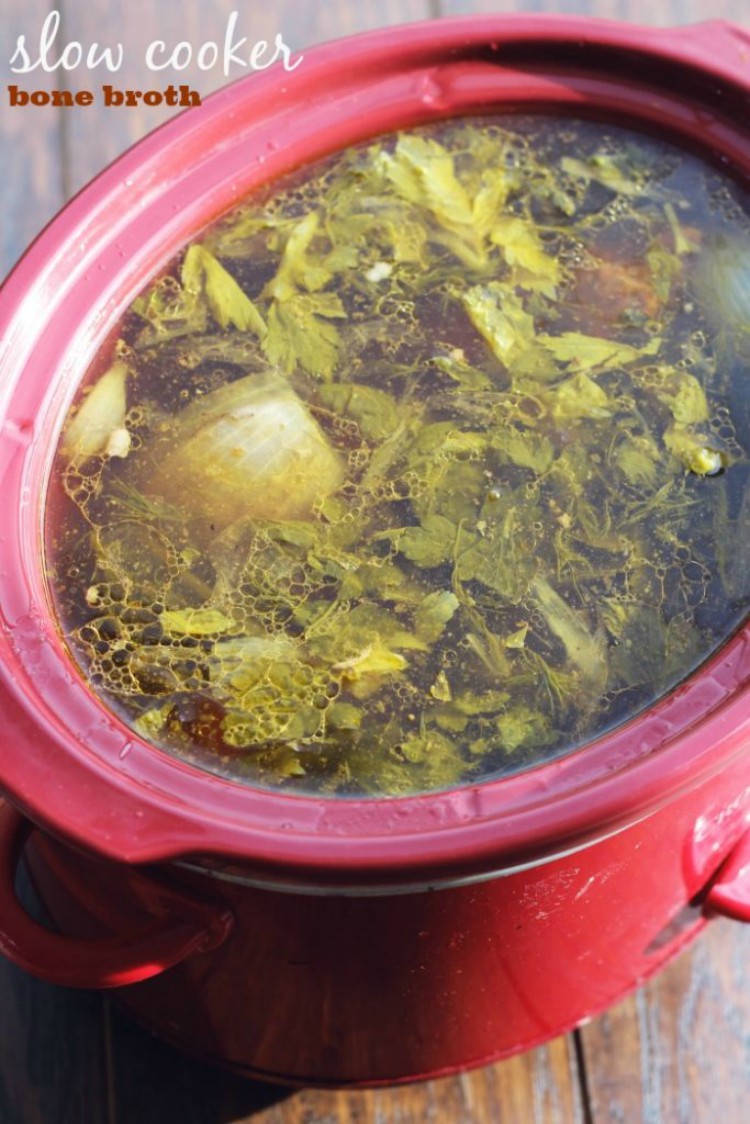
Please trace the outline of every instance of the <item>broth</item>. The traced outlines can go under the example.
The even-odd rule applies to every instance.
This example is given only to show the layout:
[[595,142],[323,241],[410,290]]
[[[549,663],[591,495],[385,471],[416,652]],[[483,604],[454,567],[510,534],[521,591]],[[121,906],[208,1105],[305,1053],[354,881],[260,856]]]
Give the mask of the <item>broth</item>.
[[116,346],[98,359],[66,422],[56,459],[62,498],[47,504],[47,561],[51,593],[69,651],[98,694],[136,732],[164,750],[234,780],[303,793],[399,795],[485,781],[565,754],[641,711],[691,673],[743,621],[750,589],[748,496],[750,268],[747,198],[738,188],[693,154],[622,128],[537,115],[446,122],[371,141],[288,176],[232,211],[177,257],[128,310]]

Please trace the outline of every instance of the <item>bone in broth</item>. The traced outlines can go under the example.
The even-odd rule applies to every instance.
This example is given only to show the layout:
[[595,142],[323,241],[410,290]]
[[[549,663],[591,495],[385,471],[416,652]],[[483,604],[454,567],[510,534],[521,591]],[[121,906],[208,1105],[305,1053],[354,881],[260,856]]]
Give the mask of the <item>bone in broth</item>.
[[748,473],[750,348],[750,240],[747,196],[696,155],[618,127],[530,116],[453,121],[377,139],[297,172],[244,202],[182,251],[128,309],[116,344],[97,359],[66,420],[56,458],[60,498],[47,501],[47,558],[51,591],[70,654],[106,704],[143,738],[186,761],[231,779],[301,793],[397,795],[479,782],[559,757],[641,711],[693,671],[743,620],[750,590]]

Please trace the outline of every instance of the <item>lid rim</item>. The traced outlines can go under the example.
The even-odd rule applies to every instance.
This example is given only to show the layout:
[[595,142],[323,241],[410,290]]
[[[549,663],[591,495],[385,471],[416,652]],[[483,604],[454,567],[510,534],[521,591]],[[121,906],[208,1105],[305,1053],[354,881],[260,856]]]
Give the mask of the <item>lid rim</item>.
[[[113,718],[96,730],[90,692],[60,668],[61,647],[53,625],[40,608],[39,528],[27,512],[19,521],[11,554],[17,570],[10,609],[4,590],[0,599],[6,634],[0,638],[2,701],[8,716],[5,732],[33,749],[22,763],[18,753],[4,753],[0,782],[31,817],[51,830],[110,857],[132,862],[171,861],[186,855],[244,856],[267,872],[323,872],[335,882],[359,871],[366,881],[482,869],[508,857],[548,853],[551,847],[598,837],[617,825],[623,826],[723,766],[737,754],[748,722],[742,700],[727,690],[717,709],[677,737],[682,766],[674,769],[675,741],[665,746],[662,712],[723,666],[727,684],[744,668],[748,635],[738,633],[695,677],[641,717],[571,754],[521,774],[444,793],[366,800],[296,796],[231,784],[160,754],[161,768],[137,771],[154,751]],[[340,58],[341,44],[335,43],[306,52],[309,77],[265,75],[242,79],[205,101],[206,114],[193,120],[186,113],[161,128],[115,163],[74,201],[32,247],[6,284],[0,315],[6,360],[22,371],[39,358],[39,340],[28,346],[20,337],[64,267],[69,290],[114,237],[131,237],[132,227],[107,231],[106,220],[124,177],[137,171],[144,175],[137,202],[145,209],[164,202],[168,187],[184,191],[188,176],[175,173],[176,158],[203,152],[189,182],[201,183],[210,159],[233,148],[230,139],[207,145],[206,136],[234,105],[252,127],[252,110],[282,95],[299,97]],[[749,90],[736,61],[706,60],[705,35],[683,33],[675,46],[674,33],[574,17],[512,17],[454,19],[395,28],[345,40],[361,63],[379,61],[387,50],[394,72],[408,60],[483,49],[495,34],[505,50],[515,42],[584,44],[594,53],[601,46],[668,59]],[[29,478],[29,448],[6,428],[0,435],[5,484],[20,490]],[[33,681],[40,668],[65,682],[67,710],[85,714],[89,725],[73,734]],[[40,795],[39,776],[62,769],[54,779],[61,790],[52,809]],[[621,759],[604,770],[604,752],[593,769],[594,751],[602,744]],[[35,600],[19,611],[31,569],[36,573]],[[737,129],[730,142],[741,146],[750,175],[750,141]],[[45,315],[52,321],[70,301],[68,289]],[[65,252],[84,227],[86,232],[77,260]],[[169,155],[174,179],[153,179]],[[366,75],[348,77],[360,93],[368,88]],[[526,798],[508,809],[511,787]],[[734,35],[729,25],[707,24],[722,35]],[[574,103],[585,106],[579,90],[569,84]],[[17,398],[11,400],[9,417],[19,416]],[[131,287],[138,281],[135,266],[126,278]],[[90,807],[107,792],[106,808]],[[199,208],[185,204],[190,222]],[[126,740],[136,748],[121,758]],[[562,776],[570,787],[554,792]],[[242,795],[229,802],[226,787]],[[729,146],[725,130],[716,141]]]

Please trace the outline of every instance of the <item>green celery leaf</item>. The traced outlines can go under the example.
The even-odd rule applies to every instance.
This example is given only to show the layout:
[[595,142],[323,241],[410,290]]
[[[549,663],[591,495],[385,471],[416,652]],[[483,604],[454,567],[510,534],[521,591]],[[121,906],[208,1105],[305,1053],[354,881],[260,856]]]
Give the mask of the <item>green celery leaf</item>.
[[529,468],[539,476],[548,470],[554,458],[555,449],[547,436],[527,431],[520,432],[509,428],[500,428],[492,437],[492,446],[506,459],[520,467]]
[[525,310],[511,288],[499,282],[491,282],[486,285],[476,285],[462,295],[462,302],[474,326],[490,347],[498,359],[506,366],[534,342],[534,319]]
[[439,639],[449,621],[451,620],[459,606],[459,601],[454,592],[447,590],[439,590],[428,593],[417,607],[415,614],[415,627],[418,635],[426,644],[432,644]]
[[568,365],[568,370],[585,372],[604,367],[612,367],[626,365],[639,359],[655,355],[661,346],[661,339],[653,338],[644,347],[639,348],[613,341],[586,335],[576,332],[566,332],[557,337],[542,335],[537,337],[539,343],[549,350],[559,361]]
[[402,197],[412,203],[420,204],[432,212],[438,221],[451,227],[471,227],[473,220],[473,209],[466,190],[456,177],[453,156],[437,141],[414,135],[401,135],[393,155],[381,151],[379,159],[380,167]]
[[333,272],[324,265],[321,256],[308,256],[309,247],[318,232],[319,218],[316,212],[310,212],[295,225],[288,237],[277,273],[266,287],[265,294],[276,300],[285,300],[294,295],[299,287],[313,292],[322,289],[332,278]]
[[630,435],[617,445],[611,456],[612,460],[631,484],[640,487],[652,487],[656,485],[660,470],[664,462],[664,455],[652,437],[648,434]]
[[599,632],[592,632],[584,613],[573,609],[542,576],[537,575],[531,588],[534,600],[552,632],[561,640],[571,661],[581,672],[587,684],[600,686],[606,677],[607,669],[604,638]]
[[691,425],[708,420],[709,412],[705,391],[698,379],[689,372],[666,369],[661,369],[667,376],[655,393],[657,398],[669,408],[676,422],[680,425]]
[[354,383],[332,383],[320,387],[319,397],[323,404],[334,412],[346,414],[357,421],[364,436],[375,441],[382,440],[394,432],[399,422],[399,409],[396,400],[388,393],[379,389]]
[[492,381],[486,373],[468,364],[461,353],[457,354],[453,353],[448,356],[437,356],[432,361],[437,368],[446,374],[464,391],[491,389]]
[[565,380],[556,386],[551,394],[553,415],[557,418],[603,418],[612,416],[613,410],[606,392],[586,374],[580,373]]
[[357,730],[361,727],[364,716],[362,708],[354,704],[346,702],[335,702],[326,711],[326,721],[327,725],[337,730]]
[[233,327],[242,331],[250,331],[262,339],[266,333],[266,325],[260,313],[235,280],[210,252],[200,245],[194,243],[186,252],[181,271],[181,280],[186,292],[198,293],[202,292],[213,317],[222,328]]
[[520,267],[520,272],[515,278],[523,287],[533,289],[551,297],[555,297],[556,287],[560,280],[560,268],[556,259],[545,253],[537,230],[533,224],[526,220],[515,217],[502,217],[494,224],[491,234],[491,241],[500,247],[508,265]]
[[606,153],[597,153],[585,161],[571,157],[563,157],[560,162],[561,168],[571,176],[597,182],[620,194],[634,196],[641,193],[644,185],[642,181],[631,178],[620,166],[616,158]]
[[401,553],[418,566],[424,568],[432,568],[449,560],[452,556],[455,544],[457,530],[455,524],[438,514],[427,514],[419,527],[409,527],[395,533],[394,538]]
[[284,300],[275,300],[268,315],[268,331],[263,343],[264,352],[270,361],[291,373],[299,366],[313,375],[327,379],[331,377],[336,365],[341,344],[340,332],[329,320],[345,317],[346,313],[339,298],[333,294],[308,294],[298,293]]
[[488,236],[496,224],[499,212],[505,202],[512,185],[506,170],[501,167],[484,168],[481,175],[480,182],[472,203],[472,222],[475,228],[482,237]]
[[660,242],[655,241],[646,254],[646,261],[650,269],[654,291],[659,299],[664,303],[668,302],[673,285],[682,271],[682,263],[678,255],[667,251]]
[[503,749],[508,754],[524,746],[529,745],[540,747],[551,740],[550,722],[548,716],[523,704],[519,704],[498,716],[495,723]]

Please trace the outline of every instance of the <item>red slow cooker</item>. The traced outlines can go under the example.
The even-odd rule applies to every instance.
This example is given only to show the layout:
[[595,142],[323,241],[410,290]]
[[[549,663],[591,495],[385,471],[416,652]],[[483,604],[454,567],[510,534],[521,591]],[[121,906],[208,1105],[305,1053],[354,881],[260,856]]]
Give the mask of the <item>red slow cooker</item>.
[[[135,295],[187,240],[252,188],[323,154],[384,131],[464,113],[541,109],[607,118],[667,135],[724,163],[740,180],[750,181],[750,36],[719,22],[667,32],[582,19],[518,17],[442,21],[387,30],[314,49],[292,74],[278,69],[237,83],[170,123],[121,158],[68,206],[27,253],[4,287],[1,305],[0,463],[5,512],[0,533],[0,710],[4,722],[0,766],[0,946],[5,955],[36,976],[65,985],[117,989],[118,1001],[140,1021],[193,1053],[265,1079],[302,1083],[375,1083],[433,1076],[521,1051],[567,1030],[643,982],[697,935],[714,911],[750,921],[750,631],[745,626],[698,672],[647,712],[568,756],[511,777],[431,795],[370,800],[294,796],[229,782],[180,762],[139,740],[92,693],[64,649],[46,592],[41,543],[45,491],[62,418],[84,371]],[[32,922],[14,895],[14,874],[22,853],[57,932]]]

